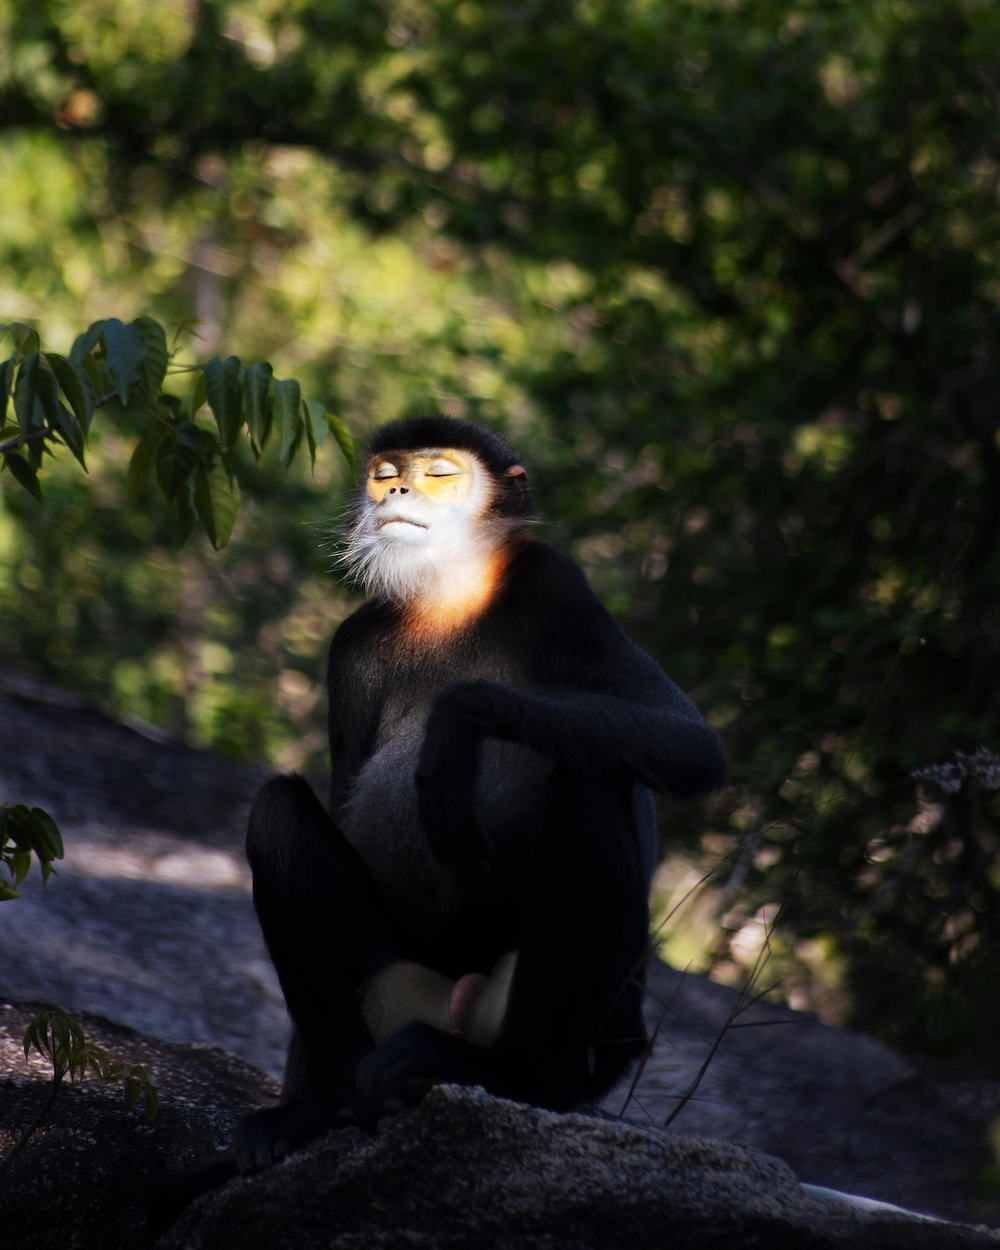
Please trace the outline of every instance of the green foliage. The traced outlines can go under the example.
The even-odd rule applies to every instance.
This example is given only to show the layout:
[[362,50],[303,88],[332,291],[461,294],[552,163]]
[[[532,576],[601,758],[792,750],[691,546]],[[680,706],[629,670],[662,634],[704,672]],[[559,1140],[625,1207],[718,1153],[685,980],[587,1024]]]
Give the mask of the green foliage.
[[126,1112],[142,1099],[147,1117],[151,1121],[157,1116],[159,1106],[155,1082],[143,1065],[127,1065],[111,1059],[105,1049],[87,1041],[81,1024],[61,1008],[47,1008],[39,1013],[26,1028],[23,1039],[24,1056],[27,1060],[32,1048],[48,1060],[52,1068],[53,1093],[57,1091],[67,1075],[71,1081],[83,1079],[90,1072],[103,1084],[122,1082]]
[[[2,464],[29,493],[42,503],[38,472],[50,443],[67,445],[82,467],[94,412],[108,405],[111,415],[146,418],[144,432],[135,449],[128,473],[128,502],[136,507],[152,468],[165,499],[176,508],[179,540],[186,543],[197,516],[216,551],[228,544],[240,506],[240,491],[234,475],[234,454],[241,431],[246,425],[258,460],[269,438],[271,405],[276,401],[281,429],[281,462],[286,471],[295,457],[308,422],[311,461],[315,465],[314,421],[336,421],[317,400],[303,401],[298,381],[271,381],[272,369],[266,362],[244,368],[237,357],[211,360],[201,368],[177,367],[173,373],[195,373],[194,386],[186,402],[161,390],[174,354],[168,351],[163,327],[146,315],[126,324],[114,317],[95,323],[75,340],[69,359],[54,352],[40,353],[38,332],[18,322],[2,328],[10,334],[16,353],[5,362],[3,381],[12,380],[17,426],[0,427]],[[207,402],[217,423],[218,437],[196,423],[199,410]]]
[[[143,1065],[127,1065],[110,1059],[105,1049],[87,1041],[81,1023],[59,1007],[45,1009],[34,1018],[23,1033],[23,1047],[26,1061],[33,1049],[49,1060],[52,1070],[52,1086],[49,1096],[8,1153],[0,1162],[0,1173],[22,1148],[49,1109],[65,1078],[82,1080],[90,1071],[104,1084],[122,1082],[126,1112],[131,1109],[142,1097],[149,1121],[159,1112],[155,1082]],[[39,806],[29,809],[24,804],[0,804],[0,859],[10,875],[9,882],[0,877],[0,902],[20,898],[18,887],[30,870],[32,852],[37,857],[45,882],[53,871],[51,861],[65,857],[62,836],[52,816]]]
[[[953,0],[864,5],[856,1],[567,5],[533,0],[517,11],[456,0],[368,6],[203,4],[194,8],[46,2],[3,18],[13,55],[1,91],[4,238],[0,301],[66,328],[113,305],[178,321],[192,311],[184,257],[203,257],[199,291],[219,294],[218,327],[247,360],[267,355],[348,419],[329,424],[346,456],[345,433],[413,406],[418,396],[506,428],[530,461],[552,539],[578,556],[605,602],[697,700],[728,740],[732,784],[708,812],[711,837],[741,844],[739,887],[711,958],[737,963],[741,934],[780,900],[789,954],[803,972],[819,947],[848,962],[858,1021],[921,1044],[955,1004],[995,1001],[997,937],[963,945],[956,880],[998,872],[994,800],[976,791],[967,839],[955,853],[908,827],[922,818],[908,774],[916,766],[1000,742],[1000,465],[996,410],[1000,241],[995,116],[996,7]],[[185,567],[166,557],[167,509],[149,497],[146,540],[104,504],[125,477],[121,445],[95,431],[85,450],[98,490],[46,466],[46,513],[9,491],[0,631],[8,653],[204,742],[290,761],[285,744],[310,740],[323,633],[349,605],[329,584],[317,524],[337,501],[256,457],[270,437],[284,459],[323,429],[310,406],[245,366],[240,377],[253,454],[238,466],[246,530],[215,564],[193,544]],[[13,366],[2,373],[19,437],[48,421],[52,374],[78,427],[82,416],[55,366],[39,358],[16,394]],[[144,440],[134,450],[128,497],[160,467]],[[170,509],[193,525],[199,480],[189,475]],[[230,408],[224,387],[212,407],[223,471]],[[22,450],[8,458],[12,477],[36,489],[38,468]],[[147,434],[130,396],[117,428],[124,442]],[[703,815],[669,814],[671,842],[693,838]],[[18,361],[41,347],[18,328]],[[914,867],[908,838],[928,848]]]
[[10,805],[5,803],[0,806],[0,859],[9,874],[9,880],[0,877],[0,902],[20,897],[18,888],[30,870],[33,853],[37,859],[45,882],[53,872],[52,861],[65,857],[61,834],[53,818],[40,807],[29,808],[23,804]]

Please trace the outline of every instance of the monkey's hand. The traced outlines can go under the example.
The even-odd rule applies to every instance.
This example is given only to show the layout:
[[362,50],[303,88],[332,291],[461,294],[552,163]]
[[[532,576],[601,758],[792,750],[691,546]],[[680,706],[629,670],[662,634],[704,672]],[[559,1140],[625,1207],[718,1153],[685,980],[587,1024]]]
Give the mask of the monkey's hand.
[[475,792],[479,741],[491,725],[490,696],[494,687],[488,682],[471,681],[454,684],[436,697],[428,719],[415,777],[420,818],[433,853],[441,864],[458,866],[478,876],[488,872],[492,855],[492,845],[480,826],[475,813]]

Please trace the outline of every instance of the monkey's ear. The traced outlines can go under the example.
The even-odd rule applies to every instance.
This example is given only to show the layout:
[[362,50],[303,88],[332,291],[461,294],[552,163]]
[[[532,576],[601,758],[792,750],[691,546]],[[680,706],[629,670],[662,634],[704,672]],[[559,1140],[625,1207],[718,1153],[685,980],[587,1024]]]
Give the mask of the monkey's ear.
[[515,464],[506,470],[504,476],[510,480],[512,486],[522,501],[526,493],[528,482],[528,475],[526,470],[522,465]]

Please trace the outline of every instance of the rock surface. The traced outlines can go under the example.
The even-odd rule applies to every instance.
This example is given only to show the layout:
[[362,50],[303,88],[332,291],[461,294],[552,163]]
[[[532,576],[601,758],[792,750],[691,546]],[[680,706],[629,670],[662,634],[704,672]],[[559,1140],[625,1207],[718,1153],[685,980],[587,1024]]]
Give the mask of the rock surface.
[[[123,1110],[120,1091],[84,1083],[61,1093],[49,1118],[0,1180],[4,1245],[44,1250],[404,1250],[617,1250],[669,1246],[672,1250],[789,1249],[970,1250],[1000,1246],[1000,1233],[922,1219],[891,1208],[859,1205],[802,1187],[786,1164],[746,1146],[681,1136],[605,1117],[551,1114],[489,1097],[480,1091],[438,1086],[415,1111],[383,1120],[374,1136],[352,1128],[331,1132],[269,1172],[235,1180],[195,1201],[159,1240],[144,1219],[150,1183],[165,1173],[212,1159],[243,1111],[276,1093],[268,1078],[214,1049],[160,1044],[93,1018],[84,1019],[88,1036],[129,1062],[144,1062],[157,1073],[162,1109],[153,1124]],[[6,1004],[0,1017],[0,1150],[5,1149],[45,1096],[44,1066],[35,1058],[26,1072],[18,1040],[32,1009]]]
[[[273,1074],[280,1074],[288,1028],[281,995],[253,914],[242,842],[248,805],[265,775],[124,726],[76,697],[0,670],[0,799],[43,804],[62,822],[68,857],[43,892],[36,870],[27,878],[22,900],[0,906],[0,996],[54,1002],[74,1010],[95,1012],[167,1041],[212,1043]],[[1000,1218],[974,1199],[974,1178],[990,1159],[986,1128],[1000,1112],[1000,1082],[917,1067],[865,1036],[824,1026],[808,1016],[762,1002],[740,1017],[720,1046],[699,1088],[672,1125],[675,1132],[747,1143],[783,1159],[804,1180],[958,1220]],[[624,1115],[639,1125],[662,1124],[689,1087],[731,1009],[735,992],[696,976],[684,977],[654,960],[650,966],[647,1017],[651,1030],[663,1016],[660,1037]],[[604,1108],[617,1115],[626,1099],[623,1090],[608,1098]]]
[[[811,1017],[774,1004],[758,1003],[738,1017],[722,1041],[696,1093],[671,1126],[678,1131],[711,1138],[742,1141],[785,1160],[802,1180],[956,1220],[984,1219],[997,1224],[998,1211],[974,1200],[974,1178],[991,1161],[986,1129],[1000,1111],[1000,1082],[980,1076],[961,1075],[914,1064],[866,1035],[824,1025]],[[693,1080],[738,998],[735,991],[696,976],[685,976],[655,960],[649,964],[646,1018],[651,1031],[662,1018],[661,1037],[635,1089],[639,1104],[630,1106],[625,1115],[639,1123],[663,1123]],[[605,1108],[618,1114],[625,1100],[625,1090],[606,1099]],[[672,1004],[665,1016],[661,1004]]]
[[[168,1172],[201,1164],[228,1143],[239,1115],[277,1096],[277,1086],[270,1078],[218,1049],[175,1045],[150,1040],[98,1018],[82,1017],[87,1039],[105,1047],[115,1059],[143,1064],[156,1075],[161,1111],[151,1125],[139,1110],[125,1113],[121,1088],[97,1086],[92,1080],[62,1088],[47,1118],[0,1179],[0,1244],[13,1250],[139,1250],[153,1241],[146,1227],[146,1203],[150,1181]],[[0,1005],[0,1155],[5,1154],[44,1099],[50,1088],[46,1066],[34,1052],[26,1065],[21,1042],[23,1030],[38,1008],[22,1004]]]

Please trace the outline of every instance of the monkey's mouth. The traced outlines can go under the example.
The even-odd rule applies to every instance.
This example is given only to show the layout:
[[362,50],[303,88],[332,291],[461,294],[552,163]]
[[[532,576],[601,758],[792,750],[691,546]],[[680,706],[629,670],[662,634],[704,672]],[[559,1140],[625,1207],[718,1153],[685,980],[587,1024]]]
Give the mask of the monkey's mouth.
[[375,525],[376,531],[382,530],[385,526],[395,524],[403,524],[426,530],[428,526],[422,523],[404,517],[394,516],[379,519]]

